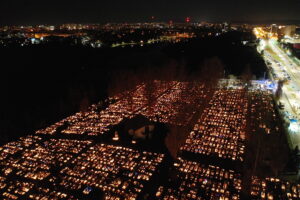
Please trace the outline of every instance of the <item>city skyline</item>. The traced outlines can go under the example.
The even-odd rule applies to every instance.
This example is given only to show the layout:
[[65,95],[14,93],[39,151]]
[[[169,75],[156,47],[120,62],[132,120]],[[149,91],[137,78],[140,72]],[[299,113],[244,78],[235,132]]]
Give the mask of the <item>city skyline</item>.
[[24,199],[33,200],[51,199],[64,200],[218,200],[300,200],[300,15],[298,11],[300,0],[278,1],[223,1],[219,0],[161,1],[91,1],[68,0],[62,1],[12,0],[1,3],[0,14],[1,93],[0,104],[0,199],[20,200]]
[[34,0],[29,1],[7,1],[2,3],[0,18],[0,25],[24,25],[51,24],[74,23],[94,23],[123,22],[138,22],[161,21],[183,21],[187,17],[191,17],[191,22],[210,21],[254,22],[260,23],[262,22],[297,21],[300,17],[300,13],[296,10],[300,7],[300,2],[293,0],[288,2],[274,1],[266,1],[262,2],[257,0],[249,2],[236,2],[232,0],[226,2],[217,0],[213,1],[177,1],[165,1],[163,2],[155,0],[150,2],[141,2],[134,0],[130,2],[114,1],[107,2],[87,1],[83,2],[77,1],[67,1],[61,2],[57,1],[45,2]]

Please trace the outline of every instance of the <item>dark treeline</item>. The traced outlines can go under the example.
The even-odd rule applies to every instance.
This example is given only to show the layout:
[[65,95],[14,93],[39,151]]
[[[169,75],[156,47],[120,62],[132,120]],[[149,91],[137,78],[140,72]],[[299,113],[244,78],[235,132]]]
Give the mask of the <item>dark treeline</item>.
[[256,52],[255,47],[244,46],[241,42],[244,37],[249,37],[248,33],[231,32],[217,37],[194,39],[189,42],[177,44],[166,43],[143,47],[125,48],[106,48],[98,49],[73,47],[64,45],[55,45],[7,48],[0,48],[1,61],[0,86],[1,91],[0,110],[0,145],[23,135],[31,134],[35,131],[85,108],[90,104],[105,98],[110,95],[132,87],[138,82],[155,79],[176,79],[187,80],[192,79],[208,81],[214,78],[230,74],[240,76],[250,66],[251,72],[258,78],[263,76],[265,68],[263,61]]

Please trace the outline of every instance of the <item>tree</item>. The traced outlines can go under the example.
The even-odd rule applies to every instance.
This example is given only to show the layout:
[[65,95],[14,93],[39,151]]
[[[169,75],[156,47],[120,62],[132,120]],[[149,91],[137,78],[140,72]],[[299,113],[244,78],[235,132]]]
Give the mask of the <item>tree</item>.
[[275,93],[275,99],[278,100],[281,98],[282,94],[282,89],[284,82],[283,80],[279,80],[278,83],[277,89]]
[[241,79],[245,85],[246,83],[248,87],[249,86],[251,85],[252,75],[253,77],[252,73],[251,68],[249,64],[247,64],[244,71],[241,76]]
[[219,80],[224,77],[224,66],[221,60],[217,57],[213,57],[205,61],[201,67],[200,72],[200,79],[204,82],[207,87],[211,88],[215,87],[218,83]]

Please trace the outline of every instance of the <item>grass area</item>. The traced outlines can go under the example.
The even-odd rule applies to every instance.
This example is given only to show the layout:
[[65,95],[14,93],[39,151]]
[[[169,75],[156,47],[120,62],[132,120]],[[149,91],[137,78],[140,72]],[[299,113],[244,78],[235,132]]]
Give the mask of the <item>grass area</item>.
[[293,56],[289,58],[291,58],[299,67],[300,65],[300,60],[297,58]]
[[[300,65],[300,61],[297,57],[288,55],[288,57],[294,61],[297,65]],[[277,45],[279,49],[280,49],[284,52],[286,51],[279,45]]]
[[266,46],[265,51],[267,51],[271,54],[274,59],[281,62],[282,61],[280,57],[268,46]]
[[287,142],[290,150],[291,150],[295,149],[293,148],[294,146],[292,142],[292,139],[291,139],[289,131],[287,127],[285,127],[285,131],[284,131],[286,135]]

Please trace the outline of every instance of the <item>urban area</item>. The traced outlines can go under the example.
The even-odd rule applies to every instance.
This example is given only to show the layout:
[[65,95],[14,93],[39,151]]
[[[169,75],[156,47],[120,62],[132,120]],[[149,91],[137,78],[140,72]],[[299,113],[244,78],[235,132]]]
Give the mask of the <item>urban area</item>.
[[0,28],[0,46],[25,48],[29,46],[57,44],[88,48],[142,48],[152,45],[166,45],[170,43],[182,43],[198,38],[220,37],[230,31],[251,32],[253,37],[244,38],[241,44],[255,49],[264,60],[267,70],[262,78],[256,79],[247,74],[237,77],[223,74],[207,80],[144,80],[128,89],[117,92],[83,110],[17,140],[7,143],[0,147],[0,199],[32,199],[36,200],[55,199],[79,199],[134,200],[138,199],[165,200],[245,200],[300,200],[300,194],[300,38],[300,28],[296,25],[210,23],[206,22],[192,23],[188,17],[185,23],[145,23],[92,25],[68,24],[57,26],[6,26]]

